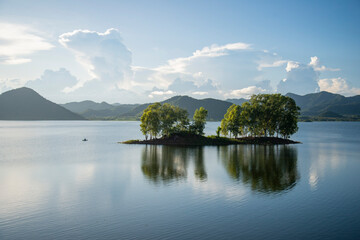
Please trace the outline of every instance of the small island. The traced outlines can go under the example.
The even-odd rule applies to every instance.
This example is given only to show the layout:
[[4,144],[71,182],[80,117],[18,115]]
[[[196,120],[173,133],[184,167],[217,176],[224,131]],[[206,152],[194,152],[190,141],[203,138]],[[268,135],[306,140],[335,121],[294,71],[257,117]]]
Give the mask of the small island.
[[277,94],[259,94],[252,96],[249,102],[245,102],[241,106],[234,104],[230,106],[216,131],[216,135],[208,136],[204,136],[204,130],[206,122],[207,110],[201,107],[195,111],[192,122],[189,120],[187,111],[176,106],[166,103],[162,104],[156,103],[148,106],[143,112],[140,125],[142,133],[145,135],[145,140],[129,140],[121,143],[128,144],[142,144],[163,145],[186,146],[205,146],[241,144],[260,144],[264,145],[287,144],[292,144],[301,143],[288,138],[298,130],[297,125],[300,109],[292,98]]

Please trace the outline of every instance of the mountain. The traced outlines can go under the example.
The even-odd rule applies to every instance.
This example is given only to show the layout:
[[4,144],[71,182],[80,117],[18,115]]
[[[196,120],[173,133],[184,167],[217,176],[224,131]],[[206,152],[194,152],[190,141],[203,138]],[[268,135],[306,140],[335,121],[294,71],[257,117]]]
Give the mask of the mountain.
[[60,105],[73,112],[81,114],[82,113],[88,110],[101,110],[113,108],[114,106],[105,102],[100,103],[92,102],[94,101],[85,100],[87,101],[77,102],[72,102],[64,104],[60,104]]
[[110,107],[112,108],[97,110],[93,109],[89,109],[82,113],[80,114],[83,116],[88,119],[102,119],[106,118],[110,119],[114,119],[117,117],[127,113],[131,111],[136,108],[140,104],[121,104],[119,105]]
[[[196,109],[203,107],[208,110],[208,120],[221,120],[226,112],[228,108],[232,103],[220,100],[210,98],[198,100],[187,96],[175,96],[160,103],[168,103],[179,107],[187,110],[191,119]],[[94,109],[89,109],[83,112],[77,112],[84,117],[91,119],[138,119],[141,117],[143,110],[147,108],[151,103],[145,104],[118,104],[107,109],[102,109],[98,110]],[[75,104],[71,103],[62,105],[75,111],[79,111],[80,107],[74,108]]]
[[234,104],[240,105],[240,106],[245,102],[249,101],[249,99],[239,98],[241,99],[227,99],[224,101],[230,102]]
[[[179,107],[187,110],[191,119],[196,109],[203,107],[208,110],[208,120],[212,120],[216,121],[221,120],[229,107],[232,103],[220,100],[210,98],[204,99],[195,99],[191,97],[187,96],[175,96],[160,103],[168,103]],[[129,112],[121,115],[119,117],[127,118],[131,117],[140,118],[144,109],[145,109],[151,104],[150,103],[144,104],[138,106]]]
[[24,87],[5,92],[0,95],[0,120],[84,120],[83,117],[66,109],[65,108],[46,99],[41,96],[36,92],[29,88]]
[[76,102],[72,102],[60,105],[71,111],[79,114],[88,119],[94,119],[115,118],[120,115],[126,113],[130,111],[136,107],[140,105],[138,104],[120,104],[118,103],[114,105],[109,104],[105,102],[97,103],[92,101],[86,100],[88,101]]
[[307,94],[302,96],[291,93],[285,95],[294,99],[296,103],[301,109],[301,116],[318,116],[323,115],[327,112],[332,113],[329,115],[349,115],[360,115],[360,95],[355,96],[351,97],[345,97],[341,95],[322,91],[323,92]]
[[[347,97],[337,94],[326,92],[319,92],[302,96],[291,93],[286,94],[295,100],[297,105],[301,107],[301,117],[304,119],[312,119],[323,120],[327,119],[348,120],[353,120],[360,119],[360,96]],[[105,102],[97,103],[90,101],[76,102],[64,104],[63,106],[79,114],[88,119],[103,119],[132,120],[140,118],[144,109],[145,109],[152,103],[142,104],[120,104],[112,105]],[[230,106],[234,103],[239,105],[248,100],[243,98],[237,99],[227,99],[226,101],[209,98],[205,99],[197,99],[187,96],[175,96],[160,103],[168,103],[187,110],[191,119],[195,110],[201,107],[203,107],[208,110],[208,120],[213,120],[218,121],[222,119],[228,108]]]

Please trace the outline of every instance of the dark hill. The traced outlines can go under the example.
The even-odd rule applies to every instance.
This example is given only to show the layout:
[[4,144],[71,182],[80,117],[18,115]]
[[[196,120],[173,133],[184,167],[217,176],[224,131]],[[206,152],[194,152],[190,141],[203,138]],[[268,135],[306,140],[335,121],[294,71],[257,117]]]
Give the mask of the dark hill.
[[12,90],[11,90],[0,95],[0,120],[84,120],[83,117],[68,110],[44,98],[37,93],[33,90],[29,88],[24,87]]
[[249,99],[240,98],[238,99],[226,99],[227,102],[230,102],[234,104],[240,105],[240,106],[245,102],[249,101]]
[[175,96],[163,102],[164,103],[169,103],[179,107],[187,110],[189,114],[190,117],[192,117],[196,109],[203,107],[208,110],[208,119],[211,120],[219,120],[223,119],[224,115],[229,107],[233,104],[232,103],[225,101],[215,99],[211,98],[201,99],[195,99],[188,96]]
[[[221,120],[229,107],[232,103],[220,100],[210,98],[204,99],[195,99],[191,97],[187,96],[175,96],[160,103],[168,103],[179,107],[187,110],[191,119],[196,109],[203,107],[208,110],[208,120]],[[144,109],[145,109],[151,104],[150,103],[146,104],[143,104],[136,107],[130,111],[126,113],[120,115],[119,117],[133,117],[140,118]]]
[[110,119],[114,119],[120,115],[123,114],[127,113],[134,109],[136,107],[140,105],[138,104],[120,104],[112,105],[105,102],[97,103],[92,101],[86,100],[87,101],[77,102],[72,102],[60,105],[71,111],[79,114],[88,119],[103,119],[107,118]]
[[360,115],[360,96],[347,97],[337,94],[326,92],[322,92],[309,94],[302,96],[290,93],[286,95],[294,99],[296,103],[301,109],[301,115],[306,116],[318,116],[324,113],[329,112],[334,116],[334,114],[343,115]]
[[82,113],[88,110],[103,110],[113,108],[114,106],[105,102],[100,103],[92,102],[94,101],[85,100],[87,101],[77,102],[72,102],[64,104],[60,104],[60,105],[73,112],[81,114]]

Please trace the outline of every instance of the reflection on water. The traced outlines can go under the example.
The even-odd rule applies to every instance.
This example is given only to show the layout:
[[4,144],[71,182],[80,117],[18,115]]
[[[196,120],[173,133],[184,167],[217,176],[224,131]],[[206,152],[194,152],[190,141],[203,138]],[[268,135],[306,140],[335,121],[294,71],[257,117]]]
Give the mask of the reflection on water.
[[[237,181],[250,185],[252,190],[268,193],[275,192],[280,192],[294,187],[299,177],[297,169],[297,152],[295,147],[287,146],[265,146],[235,145],[233,146],[224,146],[218,147],[218,158],[220,158],[229,176]],[[190,148],[183,148],[168,146],[162,146],[148,145],[143,147],[141,168],[145,177],[155,183],[162,182],[178,181],[187,178],[187,171],[189,162],[194,162],[194,174],[196,179],[206,181],[207,177],[204,158],[204,147]]]
[[283,145],[284,146],[270,146],[248,145],[235,145],[231,146],[225,146],[219,147],[219,154],[222,160],[224,166],[230,176],[234,179],[250,185],[252,190],[268,193],[275,192],[280,192],[294,187],[299,177],[297,169],[297,152],[295,147]]
[[[1,121],[0,129],[0,239],[198,239],[359,239],[360,217],[359,199],[360,165],[360,123],[323,122],[315,123],[300,123],[299,132],[293,137],[304,144],[286,146],[239,146],[183,148],[162,146],[124,145],[116,142],[141,137],[138,122],[99,122],[93,121],[81,122],[11,122]],[[220,123],[208,122],[208,133],[214,133]],[[90,140],[85,143],[81,141],[85,136]]]
[[142,161],[141,168],[144,175],[150,180],[154,182],[168,182],[174,180],[179,180],[187,178],[187,167],[189,162],[193,159],[195,168],[194,173],[196,178],[200,180],[206,180],[207,176],[206,171],[204,165],[204,151],[202,147],[192,148],[182,148],[167,146],[146,145],[142,152]]

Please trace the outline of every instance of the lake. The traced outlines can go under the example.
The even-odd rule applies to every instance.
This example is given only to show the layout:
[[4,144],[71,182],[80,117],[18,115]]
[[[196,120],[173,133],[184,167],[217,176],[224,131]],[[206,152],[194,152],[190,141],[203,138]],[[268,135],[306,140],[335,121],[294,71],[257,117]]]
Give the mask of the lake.
[[[295,145],[264,146],[252,145],[195,147],[191,148],[118,144],[119,141],[143,138],[139,130],[139,122],[63,121],[0,121],[0,239],[306,239],[360,239],[360,122],[325,122],[299,123],[299,131],[291,138],[303,143]],[[206,128],[206,134],[214,134],[219,123],[209,122]],[[86,137],[89,142],[81,142]]]

